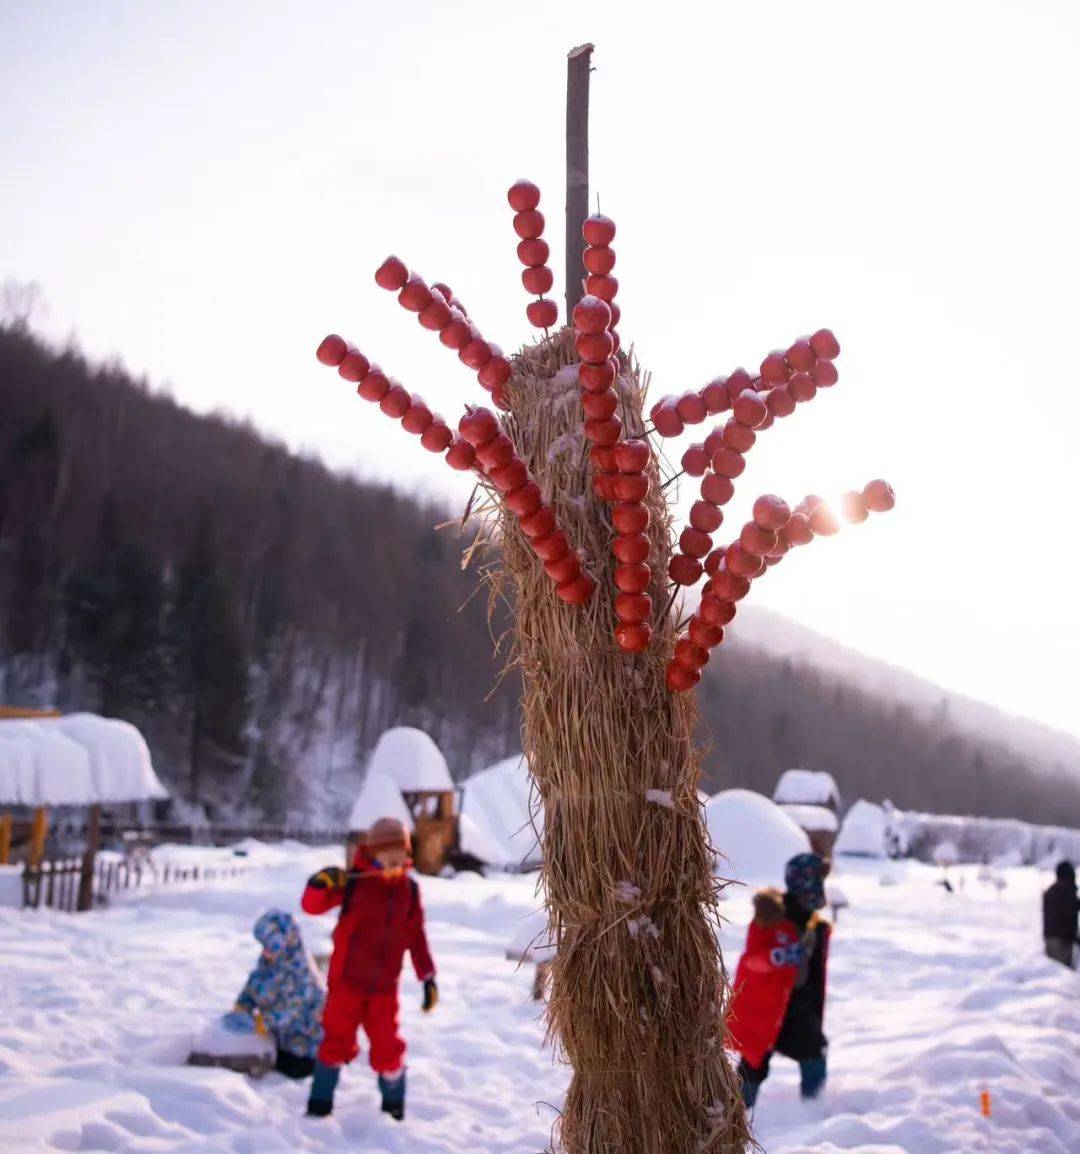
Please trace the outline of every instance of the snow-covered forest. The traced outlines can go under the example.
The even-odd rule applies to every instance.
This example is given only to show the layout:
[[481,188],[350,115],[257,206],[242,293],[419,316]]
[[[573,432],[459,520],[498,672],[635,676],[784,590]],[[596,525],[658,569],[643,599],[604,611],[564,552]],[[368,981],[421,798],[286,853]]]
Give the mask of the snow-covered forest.
[[[343,821],[366,754],[386,726],[415,723],[436,737],[457,779],[520,748],[516,675],[498,683],[493,644],[506,627],[497,603],[491,619],[475,575],[453,563],[465,544],[451,529],[432,531],[455,512],[358,478],[338,475],[224,416],[197,416],[115,364],[90,364],[75,348],[52,349],[10,319],[0,341],[0,701],[96,710],[134,720],[148,737],[159,772],[177,795],[207,804],[212,814]],[[712,663],[699,692],[703,740],[712,742],[703,785],[747,786],[769,793],[780,771],[797,764],[832,771],[846,797],[890,798],[903,808],[1080,824],[1080,782],[1026,754],[957,727],[946,707],[923,709],[864,690],[859,681],[741,643],[737,627],[727,656]]]

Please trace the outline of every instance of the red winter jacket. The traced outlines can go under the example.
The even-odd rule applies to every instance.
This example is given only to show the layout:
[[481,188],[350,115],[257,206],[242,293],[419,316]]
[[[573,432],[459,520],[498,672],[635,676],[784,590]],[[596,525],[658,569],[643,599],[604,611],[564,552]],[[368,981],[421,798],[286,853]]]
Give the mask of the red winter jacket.
[[[745,949],[736,969],[734,990],[727,1014],[728,1045],[743,1056],[749,1065],[758,1068],[777,1046],[800,971],[799,961],[804,951],[820,950],[820,964],[815,967],[821,989],[807,992],[816,1009],[811,1008],[810,1016],[817,1019],[815,1032],[819,1034],[824,1005],[825,968],[831,927],[819,914],[813,913],[802,931],[787,914],[782,893],[774,890],[761,890],[754,896],[755,916],[749,927]],[[809,1049],[815,1048],[811,1039]]]
[[387,875],[358,849],[352,875],[344,888],[320,888],[308,883],[300,904],[306,913],[317,915],[341,905],[342,911],[333,934],[333,950],[328,973],[328,984],[331,988],[339,982],[369,994],[387,994],[396,992],[402,969],[404,953],[409,950],[418,980],[423,981],[434,976],[435,968],[426,937],[423,908],[417,883],[405,873]]

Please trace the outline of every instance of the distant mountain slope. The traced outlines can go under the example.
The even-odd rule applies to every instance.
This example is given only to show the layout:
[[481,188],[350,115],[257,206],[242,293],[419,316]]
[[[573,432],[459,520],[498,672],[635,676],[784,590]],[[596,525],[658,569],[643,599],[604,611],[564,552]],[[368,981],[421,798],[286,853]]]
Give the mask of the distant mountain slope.
[[[474,596],[478,577],[459,565],[463,542],[433,528],[448,511],[376,484],[337,474],[223,415],[197,416],[114,365],[91,365],[76,351],[50,349],[23,328],[0,326],[0,702],[49,703],[129,718],[145,728],[159,772],[176,793],[212,805],[223,814],[345,821],[365,755],[387,725],[415,724],[437,739],[456,778],[520,749],[519,686],[511,675],[498,684],[492,639],[507,622],[487,619],[486,598]],[[1002,718],[983,718],[974,702],[939,708],[942,692],[781,621],[748,610],[712,662],[698,694],[703,739],[712,745],[703,765],[703,783],[713,789],[739,784],[769,793],[781,771],[796,766],[832,771],[846,797],[890,798],[904,807],[1080,825],[1080,781],[1040,770],[1053,762],[1048,745],[1017,740]]]

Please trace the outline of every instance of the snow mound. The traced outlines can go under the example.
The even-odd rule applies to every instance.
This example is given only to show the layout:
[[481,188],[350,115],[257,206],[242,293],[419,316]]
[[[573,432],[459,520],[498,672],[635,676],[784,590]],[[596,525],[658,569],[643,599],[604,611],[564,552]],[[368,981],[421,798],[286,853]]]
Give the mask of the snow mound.
[[385,731],[378,739],[369,761],[367,769],[368,775],[377,774],[383,775],[393,781],[401,792],[438,791],[451,791],[453,784],[445,757],[430,736],[422,731],[411,727],[396,727]]
[[97,802],[90,766],[90,757],[86,749],[47,721],[41,720],[0,720],[0,803],[33,806],[89,805]]
[[543,909],[537,909],[518,923],[514,934],[507,949],[507,957],[517,960],[541,963],[550,961],[555,957],[556,945],[552,938],[547,911]]
[[414,828],[413,818],[403,799],[400,787],[394,780],[382,773],[369,771],[350,815],[349,828],[355,831],[366,831],[381,817],[399,818],[410,829]]
[[543,827],[542,811],[533,818],[530,808],[530,787],[527,762],[522,754],[506,759],[470,777],[463,784],[461,808],[461,848],[486,863],[509,868],[532,868],[540,863],[539,835]]
[[705,807],[706,822],[713,845],[722,858],[718,865],[719,873],[738,881],[777,884],[782,882],[785,864],[790,858],[811,849],[808,836],[777,804],[760,794],[746,789],[732,789],[716,794]]
[[219,1057],[262,1057],[273,1063],[276,1057],[276,1047],[272,1038],[258,1033],[254,1030],[242,1032],[232,1031],[226,1028],[219,1019],[204,1025],[193,1037],[192,1052]]
[[860,798],[850,809],[844,819],[834,847],[835,853],[839,854],[880,858],[887,855],[886,837],[888,821],[884,808]]
[[786,771],[782,774],[773,792],[773,800],[779,804],[799,804],[821,806],[829,806],[838,809],[841,803],[839,792],[831,773],[794,768]]

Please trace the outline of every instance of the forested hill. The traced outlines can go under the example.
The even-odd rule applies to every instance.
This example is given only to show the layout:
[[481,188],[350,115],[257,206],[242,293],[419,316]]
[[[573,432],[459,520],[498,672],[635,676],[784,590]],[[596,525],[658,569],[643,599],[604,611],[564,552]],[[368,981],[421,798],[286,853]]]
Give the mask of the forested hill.
[[[224,416],[196,416],[117,367],[90,365],[78,352],[50,350],[21,326],[0,327],[0,703],[45,703],[127,717],[144,727],[162,774],[176,792],[224,811],[248,810],[271,818],[310,815],[340,820],[365,752],[388,724],[414,723],[433,733],[458,776],[519,748],[516,681],[498,685],[485,597],[472,597],[477,579],[458,564],[462,542],[433,528],[448,512],[380,486],[334,473]],[[699,698],[714,748],[705,765],[710,788],[734,784],[770,791],[780,770],[795,765],[832,770],[846,796],[891,797],[899,806],[1080,824],[1080,780],[1036,772],[1023,755],[955,730],[945,711],[928,717],[809,667],[735,643],[712,666]]]

